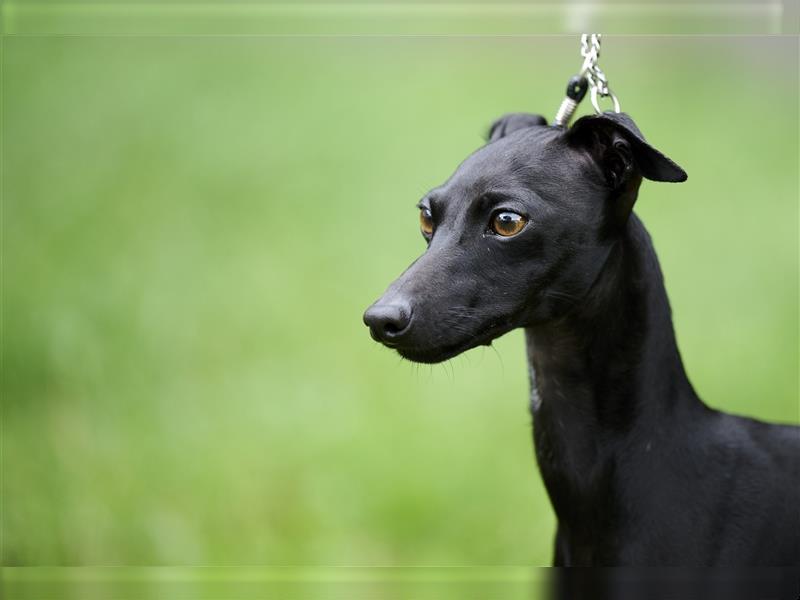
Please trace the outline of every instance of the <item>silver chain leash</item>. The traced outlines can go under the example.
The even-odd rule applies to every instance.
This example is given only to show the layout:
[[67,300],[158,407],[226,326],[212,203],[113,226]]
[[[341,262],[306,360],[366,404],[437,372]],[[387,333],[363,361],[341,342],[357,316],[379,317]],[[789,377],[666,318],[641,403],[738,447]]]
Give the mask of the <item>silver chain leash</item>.
[[587,79],[591,92],[591,98],[592,104],[598,114],[602,112],[599,106],[598,97],[604,98],[609,97],[611,98],[615,112],[620,112],[620,104],[618,99],[608,86],[608,81],[605,74],[598,64],[600,56],[601,38],[601,34],[582,34],[581,39],[581,54],[584,59],[580,74]]
[[584,60],[579,74],[571,78],[568,83],[566,95],[557,112],[553,124],[557,126],[567,126],[579,104],[586,94],[587,89],[591,90],[591,103],[598,114],[602,112],[598,102],[600,98],[610,97],[612,101],[615,112],[620,112],[620,104],[618,99],[609,87],[607,77],[598,64],[601,42],[601,34],[582,34],[581,39],[581,55]]

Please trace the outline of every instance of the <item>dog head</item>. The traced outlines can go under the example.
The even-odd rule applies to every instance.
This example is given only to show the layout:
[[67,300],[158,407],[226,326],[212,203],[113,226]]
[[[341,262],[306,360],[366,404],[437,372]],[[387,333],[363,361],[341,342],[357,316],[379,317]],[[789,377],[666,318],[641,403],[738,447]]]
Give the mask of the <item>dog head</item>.
[[490,130],[488,143],[469,156],[445,183],[429,192],[419,203],[421,231],[428,248],[363,315],[373,338],[416,362],[438,362],[490,341],[517,327],[533,326],[557,319],[581,301],[599,275],[613,246],[622,237],[642,179],[677,182],[686,180],[685,171],[647,143],[632,120],[626,114],[608,113],[580,118],[570,129],[548,126],[541,115],[509,114],[496,121]]

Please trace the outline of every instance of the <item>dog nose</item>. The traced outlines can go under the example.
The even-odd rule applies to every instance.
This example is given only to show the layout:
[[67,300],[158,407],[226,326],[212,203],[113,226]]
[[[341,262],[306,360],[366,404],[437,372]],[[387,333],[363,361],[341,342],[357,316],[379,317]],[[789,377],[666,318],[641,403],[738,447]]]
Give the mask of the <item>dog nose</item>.
[[412,314],[411,307],[406,303],[400,302],[386,303],[377,303],[368,308],[364,314],[364,322],[370,329],[371,336],[377,341],[387,344],[398,341],[407,330],[410,323]]

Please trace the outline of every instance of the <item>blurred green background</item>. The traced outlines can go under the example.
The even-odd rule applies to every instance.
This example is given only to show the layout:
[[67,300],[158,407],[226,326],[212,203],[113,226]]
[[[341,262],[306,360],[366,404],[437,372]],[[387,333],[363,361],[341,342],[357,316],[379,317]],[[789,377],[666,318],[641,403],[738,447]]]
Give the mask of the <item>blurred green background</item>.
[[[550,562],[554,520],[533,457],[523,339],[520,331],[441,366],[414,366],[371,341],[360,314],[425,246],[418,231],[416,201],[477,147],[494,117],[519,109],[552,116],[579,61],[577,37],[15,37],[3,39],[2,175],[3,359],[2,563],[8,565],[542,565]],[[686,185],[644,184],[637,209],[653,235],[665,273],[680,344],[690,377],[704,401],[717,408],[771,420],[798,422],[798,133],[797,38],[770,37],[605,37],[601,62],[615,91],[650,141],[689,171]]]

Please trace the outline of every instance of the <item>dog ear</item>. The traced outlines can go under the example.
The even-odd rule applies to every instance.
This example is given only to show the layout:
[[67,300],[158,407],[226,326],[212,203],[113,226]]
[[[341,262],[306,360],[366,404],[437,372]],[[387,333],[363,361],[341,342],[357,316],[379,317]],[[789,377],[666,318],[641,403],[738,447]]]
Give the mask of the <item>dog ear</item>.
[[610,186],[616,189],[625,184],[636,171],[642,176],[653,181],[674,182],[684,182],[687,178],[687,174],[682,168],[648,143],[631,118],[625,113],[606,112],[601,114],[582,117],[567,131],[568,140],[573,145],[588,149],[603,170]]
[[542,126],[547,124],[546,119],[540,115],[525,113],[510,113],[501,117],[495,121],[490,128],[488,136],[488,142],[493,142],[517,130],[537,126]]

